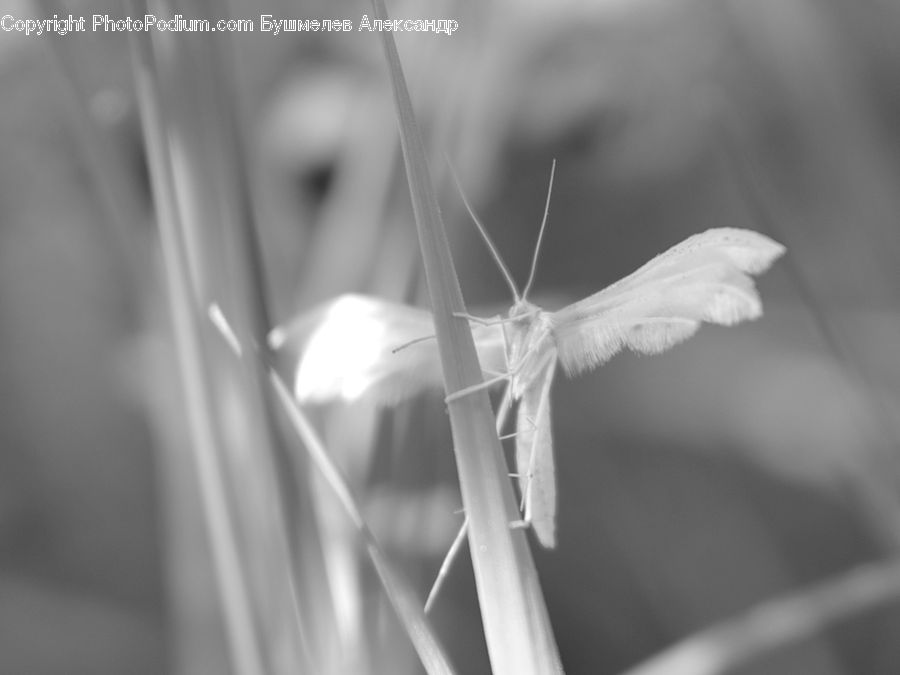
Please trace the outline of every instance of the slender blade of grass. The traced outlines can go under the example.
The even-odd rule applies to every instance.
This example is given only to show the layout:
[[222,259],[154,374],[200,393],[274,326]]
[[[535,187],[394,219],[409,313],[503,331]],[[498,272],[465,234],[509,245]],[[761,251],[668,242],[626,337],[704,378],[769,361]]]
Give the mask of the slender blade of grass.
[[[493,670],[498,675],[563,672],[537,574],[523,531],[512,531],[508,524],[519,517],[487,393],[483,390],[450,402],[449,410],[463,501],[469,520],[469,539],[486,640]],[[393,36],[388,31],[380,31],[399,117],[400,137],[435,324],[438,346],[448,394],[482,382],[482,376],[468,322],[453,315],[465,311],[463,300],[433,188],[420,135]],[[388,20],[383,0],[372,0],[376,19]]]
[[[270,540],[272,545],[263,544],[256,555],[269,569],[268,593],[281,608],[279,613],[270,611],[277,638],[297,664],[322,673],[343,671],[340,638],[310,489],[305,455],[290,455],[278,433],[277,414],[263,359],[257,357],[258,350],[267,351],[266,338],[271,327],[261,249],[257,231],[244,144],[247,129],[242,104],[234,78],[237,61],[232,39],[223,34],[194,37],[184,45],[204,86],[197,86],[194,94],[203,124],[196,133],[204,139],[205,156],[192,164],[196,167],[207,165],[197,179],[208,182],[219,206],[210,216],[219,216],[211,226],[211,237],[224,241],[225,259],[220,262],[219,294],[231,299],[233,326],[240,344],[253,348],[243,350],[240,393],[247,420],[246,437],[253,448],[253,461],[266,484],[271,486],[271,508],[266,516],[269,521],[260,534]],[[180,0],[175,4],[189,16],[215,18],[217,9],[210,0]]]
[[[141,119],[147,151],[165,265],[165,276],[174,329],[177,354],[193,441],[191,449],[197,466],[204,512],[213,550],[214,569],[222,602],[232,662],[236,671],[250,675],[262,675],[267,672],[248,591],[246,574],[238,547],[234,523],[229,511],[209,380],[205,371],[201,337],[196,313],[187,253],[176,200],[172,166],[149,34],[132,31],[129,35]],[[133,17],[147,13],[146,3],[130,0],[127,6]]]
[[417,597],[402,578],[395,574],[385,554],[358,507],[346,480],[313,427],[295,400],[289,388],[273,368],[269,373],[270,382],[284,410],[312,460],[322,474],[363,538],[369,556],[385,590],[387,596],[408,634],[427,672],[431,675],[451,675],[455,672],[442,647],[432,631]]
[[893,560],[862,566],[808,588],[767,601],[744,613],[703,630],[669,648],[641,664],[630,669],[622,675],[723,675],[734,672],[742,666],[788,645],[809,638],[836,622],[861,612],[900,600],[900,563]]
[[[296,435],[304,446],[304,450],[320,473],[362,538],[371,561],[390,601],[408,634],[428,673],[435,675],[453,675],[454,671],[449,660],[429,624],[415,594],[403,578],[394,573],[388,559],[357,504],[344,473],[333,460],[332,456],[308,419],[275,367],[260,360],[260,366],[265,369],[274,396],[278,401]],[[244,353],[229,323],[218,306],[210,307],[209,318],[227,344],[240,356]],[[263,356],[262,352],[255,352],[258,358]]]
[[[121,150],[100,127],[90,112],[89,89],[83,73],[83,62],[77,49],[78,42],[54,39],[46,42],[64,84],[65,93],[72,103],[71,114],[66,117],[72,123],[72,135],[80,153],[99,206],[106,217],[103,224],[109,228],[110,240],[115,248],[116,263],[122,267],[118,277],[128,284],[127,291],[128,297],[138,301],[142,290],[141,285],[151,273],[150,267],[135,244],[135,239],[140,232],[145,205],[140,196],[138,186],[127,166]],[[38,5],[45,17],[63,13],[63,8],[58,0],[39,0]],[[143,318],[136,311],[135,316],[139,323]]]

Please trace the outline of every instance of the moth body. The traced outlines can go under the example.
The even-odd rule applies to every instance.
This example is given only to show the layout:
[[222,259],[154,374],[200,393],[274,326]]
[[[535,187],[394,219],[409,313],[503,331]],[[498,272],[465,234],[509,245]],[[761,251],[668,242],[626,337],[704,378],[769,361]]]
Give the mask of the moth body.
[[507,320],[502,324],[508,372],[511,378],[511,392],[514,399],[519,400],[525,391],[545,367],[549,354],[555,354],[556,349],[551,315],[536,305],[525,300],[520,300],[513,305],[508,314]]
[[[471,329],[486,382],[471,390],[508,380],[510,396],[517,401],[516,463],[525,520],[530,522],[541,545],[555,546],[556,489],[551,430],[550,389],[558,363],[570,376],[594,369],[625,348],[643,354],[658,354],[691,337],[703,323],[730,325],[758,318],[763,308],[752,277],[765,271],[786,249],[761,233],[720,227],[690,237],[617,282],[588,297],[551,313],[526,300],[531,281],[520,295],[506,271],[516,301],[503,320],[471,320]],[[352,401],[364,396],[390,405],[442,383],[442,370],[435,343],[433,318],[427,311],[374,298],[347,295],[332,300],[270,335],[270,345],[281,352],[292,351],[295,365],[295,395],[302,403],[319,403],[338,399]]]

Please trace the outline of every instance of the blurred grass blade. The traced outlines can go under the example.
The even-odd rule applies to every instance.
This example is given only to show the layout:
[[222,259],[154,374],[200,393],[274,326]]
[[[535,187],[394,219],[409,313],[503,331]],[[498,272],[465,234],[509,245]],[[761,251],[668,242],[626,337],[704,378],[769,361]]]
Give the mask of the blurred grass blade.
[[[99,126],[90,110],[88,78],[83,73],[85,61],[78,50],[79,43],[67,40],[47,40],[54,64],[60,72],[66,95],[72,102],[72,113],[66,119],[72,123],[72,137],[78,148],[94,193],[105,216],[102,224],[109,228],[109,240],[116,247],[114,262],[122,267],[120,276],[128,285],[128,297],[139,299],[143,284],[152,272],[147,260],[141,256],[134,240],[143,224],[142,218],[146,208],[133,173],[129,171],[122,149]],[[45,16],[64,14],[62,5],[56,0],[39,0],[37,5]],[[137,321],[144,319],[139,316],[140,308],[134,308]]]
[[794,643],[811,637],[836,622],[856,614],[900,599],[900,562],[892,561],[866,565],[806,589],[765,602],[741,615],[708,628],[669,648],[647,661],[627,671],[624,675],[724,675],[737,671],[741,666]]
[[[449,410],[463,502],[469,521],[469,541],[486,640],[493,670],[497,675],[562,672],[562,668],[536,571],[523,531],[510,530],[509,523],[520,518],[486,392],[482,390],[450,402]],[[425,158],[424,150],[393,36],[380,30],[398,112],[401,143],[430,297],[447,394],[481,383],[482,376],[468,322],[454,317],[465,309]],[[372,0],[376,19],[388,21],[383,0]]]
[[455,671],[430,627],[417,597],[401,577],[395,575],[383,551],[360,511],[344,477],[339,468],[335,465],[320,438],[300,408],[289,389],[274,369],[269,374],[272,386],[288,417],[314,463],[321,472],[364,539],[369,556],[384,587],[387,596],[408,634],[427,672],[431,675],[452,675]]
[[[213,551],[216,578],[222,602],[232,661],[236,671],[248,675],[261,675],[266,672],[260,643],[233,521],[229,512],[219,442],[215,426],[210,383],[207,376],[183,230],[176,201],[174,177],[149,33],[132,31],[129,35],[141,121],[147,152],[162,247],[168,296],[172,315],[177,353],[193,440],[191,448],[197,466],[202,500]],[[143,15],[147,10],[146,4],[133,0],[127,4],[132,16]]]
[[[233,40],[223,33],[195,37],[181,45],[193,67],[194,77],[206,83],[191,93],[198,110],[189,121],[195,126],[181,133],[193,133],[203,142],[191,166],[197,180],[208,184],[217,204],[205,205],[210,250],[223,250],[222,259],[210,261],[209,277],[220,297],[228,298],[238,342],[255,348],[246,350],[235,373],[246,418],[243,442],[253,449],[253,467],[270,498],[270,507],[258,516],[261,527],[252,528],[257,548],[253,556],[264,566],[267,583],[257,593],[271,599],[258,603],[269,608],[266,619],[270,622],[268,650],[278,650],[294,669],[311,669],[321,673],[341,672],[343,652],[311,493],[305,454],[291,456],[278,432],[277,411],[263,362],[255,354],[256,349],[266,349],[265,337],[270,329],[269,301],[251,191],[245,142],[249,126],[234,78],[238,63]],[[180,0],[176,5],[188,16],[216,17],[216,5],[209,0]]]

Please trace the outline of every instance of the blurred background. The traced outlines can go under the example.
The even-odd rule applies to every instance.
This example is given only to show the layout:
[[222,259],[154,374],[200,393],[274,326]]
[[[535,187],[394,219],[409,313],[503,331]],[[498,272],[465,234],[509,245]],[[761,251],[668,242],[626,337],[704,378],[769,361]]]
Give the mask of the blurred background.
[[[619,673],[679,640],[766,601],[894,555],[900,548],[900,315],[900,45],[900,4],[887,0],[506,2],[487,5],[390,3],[395,18],[455,18],[456,34],[397,34],[467,304],[481,315],[509,306],[508,290],[470,224],[446,170],[445,154],[520,283],[526,278],[553,157],[559,165],[533,300],[552,310],[602,288],[692,233],[723,226],[757,229],[784,243],[790,253],[759,281],[765,318],[736,328],[705,327],[691,341],[655,358],[623,354],[592,374],[555,383],[553,419],[560,499],[558,549],[534,552],[563,662],[568,673]],[[229,658],[170,331],[165,286],[127,33],[89,32],[61,35],[0,34],[0,674],[235,673]],[[259,232],[270,317],[280,323],[321,301],[351,290],[422,305],[425,295],[389,85],[377,34],[356,31],[367,3],[232,3],[219,8],[195,1],[152,8],[161,16],[253,18],[256,33],[153,35],[179,197],[189,221],[197,298],[236,307],[234,256],[218,229],[244,205]],[[232,356],[212,332],[205,343],[221,430],[226,489],[270,672],[303,672],[284,628],[286,584],[328,580],[307,611],[338,631],[316,643],[344,659],[332,672],[419,672],[420,666],[342,512],[301,456],[287,447],[273,464],[242,442],[251,423]],[[461,520],[449,428],[440,396],[433,394],[385,411],[361,404],[312,412],[389,556],[423,599]],[[722,674],[896,674],[900,588],[776,649],[761,649]],[[432,615],[439,636],[462,673],[489,673],[468,554],[462,554]],[[5,1],[4,12],[21,18],[126,13],[99,2],[31,2]],[[286,18],[351,20],[351,32],[260,34],[260,13]]]

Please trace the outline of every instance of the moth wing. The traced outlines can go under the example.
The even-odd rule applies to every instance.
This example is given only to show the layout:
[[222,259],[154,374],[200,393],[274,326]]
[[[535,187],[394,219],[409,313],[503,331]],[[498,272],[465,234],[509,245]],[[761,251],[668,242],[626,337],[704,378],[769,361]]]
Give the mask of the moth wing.
[[650,354],[662,352],[694,334],[702,322],[729,325],[760,317],[762,306],[751,275],[761,273],[784,252],[784,247],[759,233],[734,229],[717,229],[696,235],[659,256],[630,276],[591,296],[551,315],[560,359],[567,373],[574,374],[600,365],[624,348]]
[[517,415],[516,454],[516,466],[521,493],[524,497],[524,517],[531,525],[539,542],[546,548],[554,548],[556,544],[556,510],[557,504],[555,466],[553,451],[551,423],[550,390],[556,367],[555,355],[531,386],[526,387],[519,402]]
[[785,252],[785,246],[756,231],[737,228],[714,228],[691,236],[650,260],[634,272],[597,293],[568,307],[565,311],[577,314],[586,311],[595,312],[605,306],[612,306],[621,298],[644,288],[651,282],[677,278],[686,272],[714,263],[722,263],[748,275],[757,275],[767,270],[775,260]]
[[[426,310],[367,296],[347,294],[324,303],[303,314],[286,326],[274,329],[269,337],[269,344],[294,365],[294,394],[300,403],[324,403],[336,400],[351,402],[366,396],[381,404],[392,405],[429,389],[439,389],[443,380],[431,313]],[[490,326],[474,325],[473,332],[483,368],[490,370],[505,370],[505,356],[502,328],[498,325]]]

